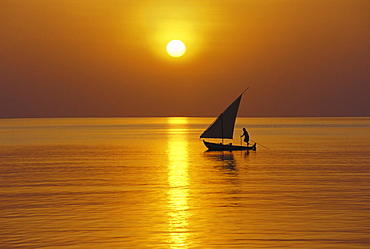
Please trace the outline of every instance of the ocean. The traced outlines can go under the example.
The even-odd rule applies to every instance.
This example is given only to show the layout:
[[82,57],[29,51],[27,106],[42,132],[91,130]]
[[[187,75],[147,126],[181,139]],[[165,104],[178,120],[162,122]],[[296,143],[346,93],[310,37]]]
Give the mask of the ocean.
[[238,118],[234,136],[234,143],[239,145],[242,128],[246,126],[252,140],[257,142],[257,151],[207,152],[199,136],[212,122],[214,118],[174,117],[155,118],[64,118],[42,119],[0,119],[0,248],[7,248],[237,248],[370,248],[370,118]]

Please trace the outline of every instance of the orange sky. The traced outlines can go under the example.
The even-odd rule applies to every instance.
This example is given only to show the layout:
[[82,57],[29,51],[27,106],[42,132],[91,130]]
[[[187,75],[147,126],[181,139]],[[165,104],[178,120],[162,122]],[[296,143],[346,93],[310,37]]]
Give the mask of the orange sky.
[[[189,1],[133,1],[106,0],[102,1],[74,0],[53,1],[45,0],[0,0],[0,117],[67,117],[116,116],[216,116],[246,88],[250,86],[241,103],[240,116],[370,116],[370,0],[275,0]],[[170,39],[182,39],[188,48],[183,58],[170,58],[164,48]]]

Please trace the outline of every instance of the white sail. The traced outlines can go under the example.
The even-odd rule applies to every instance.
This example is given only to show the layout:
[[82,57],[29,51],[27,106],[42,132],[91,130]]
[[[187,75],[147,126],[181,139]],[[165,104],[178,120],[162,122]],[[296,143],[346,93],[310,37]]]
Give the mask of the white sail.
[[234,130],[235,122],[240,102],[243,94],[241,94],[238,98],[225,109],[218,117],[203,133],[200,137],[201,138],[221,138],[232,139]]

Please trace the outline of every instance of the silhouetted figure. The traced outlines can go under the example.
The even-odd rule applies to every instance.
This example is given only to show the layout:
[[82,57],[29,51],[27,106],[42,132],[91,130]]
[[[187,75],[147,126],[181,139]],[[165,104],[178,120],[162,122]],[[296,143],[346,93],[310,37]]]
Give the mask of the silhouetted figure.
[[243,129],[243,134],[240,136],[243,137],[244,135],[244,141],[247,145],[248,147],[249,143],[249,135],[246,129],[244,127]]

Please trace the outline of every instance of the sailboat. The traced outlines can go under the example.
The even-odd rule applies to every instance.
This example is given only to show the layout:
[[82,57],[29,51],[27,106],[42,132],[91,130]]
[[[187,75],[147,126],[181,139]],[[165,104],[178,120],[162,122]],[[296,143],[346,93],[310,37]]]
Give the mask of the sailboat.
[[233,145],[232,143],[226,144],[223,143],[223,139],[233,139],[234,128],[237,115],[241,99],[244,93],[248,88],[244,92],[229,105],[216,119],[201,135],[200,138],[221,138],[222,142],[220,143],[206,142],[208,141],[203,140],[203,142],[208,149],[208,150],[219,151],[225,151],[246,150],[256,150],[256,142],[251,146]]

